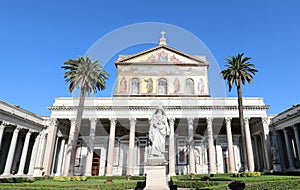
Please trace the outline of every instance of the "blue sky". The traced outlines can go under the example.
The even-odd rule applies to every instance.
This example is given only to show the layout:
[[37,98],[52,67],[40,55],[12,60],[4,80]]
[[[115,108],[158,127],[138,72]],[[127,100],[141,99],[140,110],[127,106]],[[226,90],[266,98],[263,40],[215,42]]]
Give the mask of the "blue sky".
[[[255,77],[253,84],[244,86],[243,93],[244,97],[263,97],[266,104],[271,106],[269,113],[276,114],[299,102],[300,92],[298,75],[300,68],[300,64],[297,58],[300,53],[300,2],[295,0],[277,1],[267,0],[263,1],[253,0],[249,1],[231,0],[226,1],[216,0],[206,1],[202,0],[186,1],[130,1],[91,1],[68,0],[62,1],[30,1],[2,0],[0,4],[0,48],[1,58],[0,63],[1,67],[0,78],[0,99],[9,103],[20,106],[39,115],[49,115],[50,113],[47,107],[53,104],[55,97],[70,97],[63,76],[64,71],[59,67],[68,59],[84,55],[91,45],[106,34],[126,25],[144,22],[158,22],[171,24],[182,28],[196,35],[211,51],[218,63],[220,68],[224,68],[224,57],[242,52],[251,57],[259,72]],[[107,91],[98,93],[97,96],[107,96],[111,93],[110,82]],[[227,92],[227,97],[236,97],[236,92]],[[106,67],[109,73],[113,65],[111,61]]]

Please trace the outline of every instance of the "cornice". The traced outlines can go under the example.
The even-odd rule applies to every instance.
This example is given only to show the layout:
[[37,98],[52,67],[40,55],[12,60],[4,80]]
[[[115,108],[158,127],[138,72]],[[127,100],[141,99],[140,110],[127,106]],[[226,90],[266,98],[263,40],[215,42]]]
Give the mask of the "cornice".
[[[128,111],[143,110],[152,110],[157,109],[157,106],[85,106],[84,110],[87,111],[124,111],[124,110]],[[179,110],[220,110],[224,111],[225,110],[238,110],[238,106],[163,106],[163,109],[168,111]],[[75,111],[77,107],[73,106],[49,106],[48,109],[52,111]],[[244,106],[244,110],[265,110],[269,109],[269,105],[262,105],[258,106]]]

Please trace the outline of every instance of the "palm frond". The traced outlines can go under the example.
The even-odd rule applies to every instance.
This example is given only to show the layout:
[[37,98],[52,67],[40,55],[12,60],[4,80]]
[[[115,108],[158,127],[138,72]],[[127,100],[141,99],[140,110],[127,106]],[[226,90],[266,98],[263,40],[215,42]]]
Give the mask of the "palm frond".
[[81,56],[76,59],[70,59],[64,62],[64,65],[60,67],[65,70],[64,76],[66,84],[67,83],[69,83],[68,91],[71,92],[76,88],[77,88],[84,91],[84,94],[88,94],[89,95],[98,91],[104,90],[106,87],[106,80],[108,79],[109,75],[103,68],[102,66],[98,64],[98,60],[94,61],[87,56],[84,58]]
[[226,63],[225,64],[226,68],[220,72],[220,73],[225,81],[226,79],[229,90],[230,91],[231,91],[233,84],[238,85],[245,84],[246,82],[251,83],[253,80],[253,76],[258,70],[256,69],[254,64],[250,63],[249,64],[250,57],[244,57],[244,53],[242,53],[235,56],[228,55],[230,56],[226,58],[225,59]]

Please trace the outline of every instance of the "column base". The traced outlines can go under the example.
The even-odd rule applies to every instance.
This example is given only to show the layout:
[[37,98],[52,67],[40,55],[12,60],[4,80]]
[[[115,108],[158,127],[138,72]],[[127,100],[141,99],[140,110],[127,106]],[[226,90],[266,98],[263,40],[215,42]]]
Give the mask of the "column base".
[[273,168],[275,172],[282,172],[282,169],[281,164],[273,164]]
[[28,176],[23,173],[18,173],[14,175],[17,176]]
[[55,173],[54,177],[55,176],[63,176],[63,174],[61,173]]
[[5,173],[1,174],[1,176],[13,176],[13,174],[9,173]]

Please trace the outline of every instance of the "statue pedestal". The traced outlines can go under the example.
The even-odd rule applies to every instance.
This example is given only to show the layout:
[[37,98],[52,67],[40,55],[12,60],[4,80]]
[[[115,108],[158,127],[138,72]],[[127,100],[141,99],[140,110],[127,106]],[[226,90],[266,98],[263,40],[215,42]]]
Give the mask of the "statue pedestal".
[[273,168],[275,172],[282,172],[281,164],[276,162],[273,163]]
[[146,190],[169,190],[168,183],[167,185],[166,170],[166,165],[150,165],[145,167],[145,171],[147,175],[146,178],[146,187],[143,189]]

